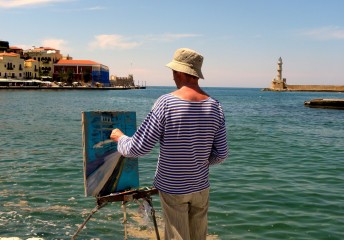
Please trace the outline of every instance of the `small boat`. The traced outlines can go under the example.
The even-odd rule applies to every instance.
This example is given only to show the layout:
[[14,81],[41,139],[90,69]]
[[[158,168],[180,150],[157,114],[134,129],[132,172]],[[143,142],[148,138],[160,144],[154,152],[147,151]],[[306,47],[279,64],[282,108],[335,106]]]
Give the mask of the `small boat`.
[[316,108],[325,108],[340,109],[344,109],[344,99],[313,99],[309,101],[305,101],[304,104],[306,106]]

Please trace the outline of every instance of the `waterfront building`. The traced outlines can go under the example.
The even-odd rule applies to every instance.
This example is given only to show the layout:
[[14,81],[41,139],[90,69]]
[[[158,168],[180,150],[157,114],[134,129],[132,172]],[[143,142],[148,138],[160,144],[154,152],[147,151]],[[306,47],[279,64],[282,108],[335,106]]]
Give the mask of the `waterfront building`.
[[62,60],[62,55],[59,50],[53,48],[45,47],[40,47],[38,48],[37,48],[26,50],[23,53],[25,59],[33,59],[37,61],[39,65],[38,74],[41,79],[50,80],[53,78],[54,68],[54,64],[58,62],[61,58]]
[[39,77],[39,62],[37,60],[31,59],[29,59],[24,62],[24,78],[27,79],[38,79]]
[[7,50],[7,52],[10,52],[19,54],[22,59],[23,57],[23,49],[15,46],[10,46]]
[[0,53],[0,78],[6,78],[19,79],[19,80],[23,79],[24,60],[22,58],[21,59],[19,54],[15,53],[14,53],[2,52],[4,53]]
[[69,82],[70,84],[73,82],[85,83],[93,86],[101,84],[101,85],[106,87],[110,86],[109,75],[109,68],[102,64],[89,60],[80,60],[62,59],[55,63],[54,66],[53,81],[60,82]]
[[[71,85],[87,83],[87,85],[108,87],[111,86],[109,76],[109,68],[102,64],[88,60],[73,60],[69,55],[65,57],[60,53],[60,50],[48,47],[41,47],[25,50],[15,46],[9,46],[8,41],[0,41],[0,78],[9,79],[4,83],[8,83],[11,80],[28,80],[32,80],[36,83],[38,79],[45,81],[53,81],[67,83],[67,85]],[[134,85],[132,74],[127,78],[119,78],[118,82],[126,80],[126,85]]]

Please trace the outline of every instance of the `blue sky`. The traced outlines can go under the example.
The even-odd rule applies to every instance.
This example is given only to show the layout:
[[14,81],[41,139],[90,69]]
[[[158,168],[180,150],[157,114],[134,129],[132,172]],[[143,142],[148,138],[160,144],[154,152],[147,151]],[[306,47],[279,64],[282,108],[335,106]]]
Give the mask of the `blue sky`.
[[203,72],[206,80],[201,80],[201,86],[210,87],[268,87],[277,73],[277,61],[280,56],[283,60],[283,75],[289,84],[325,84],[344,85],[344,0],[290,0],[286,1],[266,0],[207,0],[187,1],[129,0],[125,1],[109,0],[100,1],[82,0],[0,0],[0,9],[1,23],[0,40],[9,41],[10,45],[27,49],[41,46],[59,48],[63,55],[69,55],[76,59],[93,60],[109,66],[111,75],[126,76],[132,73],[137,84],[145,83],[149,86],[174,86],[171,71],[165,66],[172,58],[174,52],[177,48],[186,47],[194,49],[204,55]]

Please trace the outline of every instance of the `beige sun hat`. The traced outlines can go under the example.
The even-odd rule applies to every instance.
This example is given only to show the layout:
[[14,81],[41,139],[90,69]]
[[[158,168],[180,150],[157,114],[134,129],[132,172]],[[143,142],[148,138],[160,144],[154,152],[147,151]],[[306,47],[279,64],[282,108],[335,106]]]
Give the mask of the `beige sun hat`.
[[181,48],[175,51],[173,59],[170,63],[169,62],[166,66],[176,71],[186,73],[190,75],[195,76],[199,78],[204,79],[201,69],[203,61],[203,56],[191,49],[187,48]]

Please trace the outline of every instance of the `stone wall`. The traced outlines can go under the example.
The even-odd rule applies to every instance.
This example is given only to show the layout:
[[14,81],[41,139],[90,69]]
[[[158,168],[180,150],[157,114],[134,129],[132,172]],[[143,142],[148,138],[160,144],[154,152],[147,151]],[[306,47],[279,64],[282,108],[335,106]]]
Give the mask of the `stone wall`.
[[132,74],[129,74],[128,77],[123,77],[111,76],[110,81],[111,86],[116,86],[129,87],[133,87],[135,86],[133,76]]
[[338,92],[340,91],[344,91],[344,84],[343,86],[333,85],[287,85],[287,91],[334,91]]

